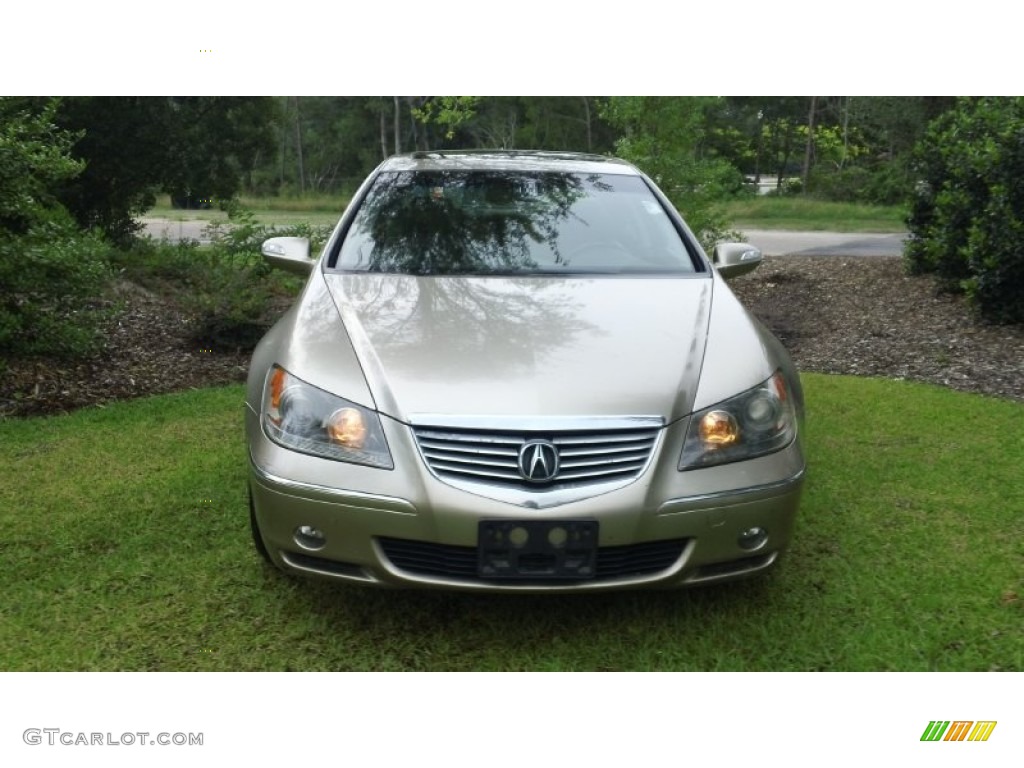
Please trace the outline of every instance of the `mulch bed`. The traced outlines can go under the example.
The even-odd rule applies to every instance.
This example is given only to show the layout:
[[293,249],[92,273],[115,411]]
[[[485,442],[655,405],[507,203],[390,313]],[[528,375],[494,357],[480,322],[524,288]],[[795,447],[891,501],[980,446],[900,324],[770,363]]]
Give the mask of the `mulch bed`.
[[785,256],[767,260],[758,270],[731,283],[738,297],[785,343],[800,370],[915,380],[937,384],[964,391],[1024,400],[1024,328],[1017,326],[991,326],[980,322],[961,297],[938,292],[931,277],[905,275],[900,258],[884,257]]
[[[733,281],[732,288],[749,309],[785,343],[800,370],[924,381],[962,390],[1024,401],[1024,327],[988,326],[978,321],[961,298],[936,292],[931,278],[906,276],[899,258],[786,256],[769,259],[756,272]],[[105,353],[92,360],[71,364],[45,360],[13,361],[0,381],[0,417],[58,413],[135,397],[244,381],[249,358],[247,349],[210,351],[192,341],[192,324],[173,299],[150,291],[124,280],[115,289],[126,309],[110,327]]]

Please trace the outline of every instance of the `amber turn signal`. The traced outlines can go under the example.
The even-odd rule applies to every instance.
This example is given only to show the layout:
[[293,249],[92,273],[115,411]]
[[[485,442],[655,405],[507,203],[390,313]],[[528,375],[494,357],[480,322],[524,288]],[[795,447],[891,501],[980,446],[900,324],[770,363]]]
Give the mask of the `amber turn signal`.
[[270,377],[271,407],[275,411],[279,411],[281,402],[281,397],[284,387],[287,374],[284,369],[275,366]]

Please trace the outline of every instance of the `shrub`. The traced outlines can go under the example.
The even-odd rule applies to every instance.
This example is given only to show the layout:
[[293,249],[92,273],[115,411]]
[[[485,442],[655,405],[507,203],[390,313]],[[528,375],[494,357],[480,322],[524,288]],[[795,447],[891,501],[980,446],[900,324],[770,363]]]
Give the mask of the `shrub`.
[[69,358],[88,356],[102,346],[101,328],[112,312],[111,305],[100,298],[111,276],[108,260],[109,248],[98,234],[81,233],[67,214],[56,213],[48,220],[36,220],[21,237],[0,236],[0,353],[16,357],[47,355]]
[[40,106],[30,99],[0,98],[0,357],[50,355],[73,358],[89,354],[100,347],[100,328],[110,311],[100,297],[110,275],[107,244],[97,235],[80,231],[56,199],[54,189],[82,171],[82,165],[68,156],[75,135],[54,128],[53,120],[58,101],[52,100]]
[[164,268],[182,276],[189,289],[182,297],[184,308],[193,316],[193,337],[202,347],[228,350],[252,348],[270,325],[281,303],[276,298],[291,298],[299,289],[303,281],[296,276],[273,270],[260,254],[262,242],[274,236],[308,237],[314,249],[323,245],[330,233],[330,227],[300,224],[278,229],[257,222],[254,215],[236,202],[228,203],[229,225],[213,224],[206,230],[211,242],[204,247],[195,243],[173,246],[172,261]]
[[933,122],[915,152],[915,167],[919,180],[914,193],[908,223],[911,235],[904,258],[910,272],[935,274],[945,288],[965,292],[983,316],[990,321],[1024,323],[1024,187],[1019,180],[1024,177],[1024,98],[962,99],[955,108]]
[[863,165],[852,165],[839,169],[824,169],[817,167],[812,172],[808,190],[814,197],[831,201],[869,204],[874,205],[903,205],[910,194],[907,170],[904,163],[893,161],[873,166]]

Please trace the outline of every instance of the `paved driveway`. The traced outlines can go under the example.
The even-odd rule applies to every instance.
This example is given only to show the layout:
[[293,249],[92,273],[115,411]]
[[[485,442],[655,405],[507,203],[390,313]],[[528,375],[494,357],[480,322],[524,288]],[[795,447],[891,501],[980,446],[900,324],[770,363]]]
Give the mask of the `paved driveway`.
[[902,254],[903,243],[907,236],[905,233],[892,234],[816,232],[774,231],[756,230],[744,230],[746,241],[760,248],[765,255],[773,256],[786,255],[855,256],[898,256]]
[[174,242],[185,240],[197,240],[201,242],[210,242],[203,232],[210,222],[199,220],[179,221],[161,218],[154,218],[146,217],[141,220],[145,233],[156,239],[164,239]]
[[[746,241],[760,248],[765,255],[774,256],[794,254],[832,256],[897,256],[901,254],[905,234],[806,232],[749,229],[744,231]],[[175,241],[186,239],[208,242],[203,233],[208,222],[199,220],[177,221],[168,219],[147,217],[141,220],[145,230],[153,238]]]

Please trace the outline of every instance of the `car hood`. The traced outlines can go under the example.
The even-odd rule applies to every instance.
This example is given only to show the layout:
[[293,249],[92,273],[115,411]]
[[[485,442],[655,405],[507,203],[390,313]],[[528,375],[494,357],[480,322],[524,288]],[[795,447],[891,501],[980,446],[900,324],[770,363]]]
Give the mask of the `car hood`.
[[323,275],[348,333],[378,410],[396,419],[416,423],[447,416],[540,417],[613,416],[658,416],[669,422],[690,412],[700,375],[710,314],[713,281],[706,276],[654,277],[429,277],[375,274],[328,274]]

